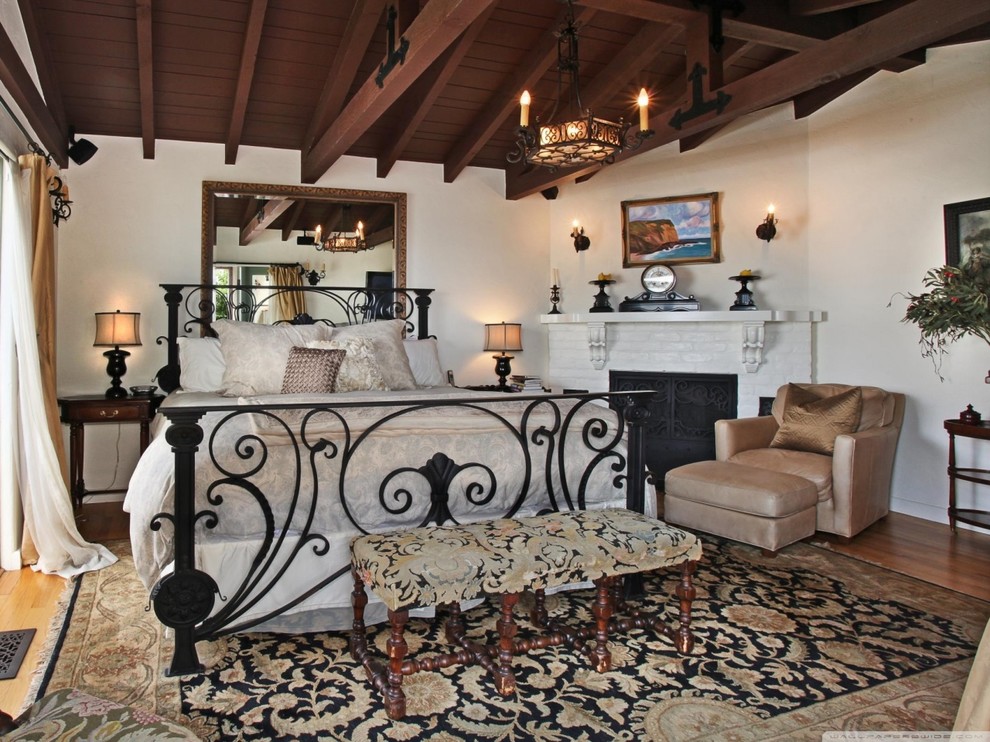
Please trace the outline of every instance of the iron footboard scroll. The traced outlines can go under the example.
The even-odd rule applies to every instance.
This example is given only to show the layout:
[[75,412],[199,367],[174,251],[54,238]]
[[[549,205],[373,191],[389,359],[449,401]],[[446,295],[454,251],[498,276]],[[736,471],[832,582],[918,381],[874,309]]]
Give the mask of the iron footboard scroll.
[[[600,394],[460,396],[317,404],[236,404],[206,407],[164,407],[160,411],[171,423],[165,434],[174,458],[174,503],[151,519],[150,530],[173,529],[172,572],[160,578],[151,593],[158,620],[175,630],[175,647],[168,675],[183,675],[202,671],[195,642],[255,628],[289,615],[322,589],[350,591],[349,541],[357,534],[434,524],[461,523],[624,502],[627,508],[644,512],[646,477],[643,431],[652,391]],[[197,561],[197,548],[214,548],[217,543],[242,549],[242,571],[227,568],[210,575]]]

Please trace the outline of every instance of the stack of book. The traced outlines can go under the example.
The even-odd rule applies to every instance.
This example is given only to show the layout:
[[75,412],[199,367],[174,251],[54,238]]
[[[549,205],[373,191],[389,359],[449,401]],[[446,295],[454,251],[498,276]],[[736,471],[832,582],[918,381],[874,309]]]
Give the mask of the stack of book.
[[518,375],[514,374],[509,377],[509,385],[515,391],[527,393],[538,392],[544,392],[541,377],[529,375]]

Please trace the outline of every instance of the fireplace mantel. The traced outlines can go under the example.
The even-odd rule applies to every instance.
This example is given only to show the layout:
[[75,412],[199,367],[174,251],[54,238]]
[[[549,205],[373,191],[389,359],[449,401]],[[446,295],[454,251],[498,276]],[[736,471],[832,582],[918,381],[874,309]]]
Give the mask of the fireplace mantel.
[[541,314],[541,323],[549,325],[586,325],[590,361],[595,370],[601,370],[605,367],[608,356],[608,344],[607,327],[611,325],[638,325],[658,323],[669,324],[700,323],[726,323],[738,325],[740,329],[741,364],[748,373],[756,373],[763,362],[763,353],[766,323],[776,322],[797,323],[810,323],[823,321],[823,312],[811,310],[749,310],[745,311],[683,311],[661,312],[612,312],[569,314]]

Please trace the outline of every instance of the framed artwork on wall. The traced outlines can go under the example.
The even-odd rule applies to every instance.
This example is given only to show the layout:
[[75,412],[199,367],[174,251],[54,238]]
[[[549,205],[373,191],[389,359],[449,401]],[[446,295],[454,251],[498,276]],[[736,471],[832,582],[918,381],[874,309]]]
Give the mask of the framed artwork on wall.
[[625,201],[621,203],[622,219],[623,267],[630,268],[655,264],[720,263],[720,231],[718,207],[718,192],[692,195]]
[[990,260],[990,198],[985,198],[944,205],[945,240],[946,244],[946,265],[961,266],[968,262],[974,250],[982,253],[984,259]]

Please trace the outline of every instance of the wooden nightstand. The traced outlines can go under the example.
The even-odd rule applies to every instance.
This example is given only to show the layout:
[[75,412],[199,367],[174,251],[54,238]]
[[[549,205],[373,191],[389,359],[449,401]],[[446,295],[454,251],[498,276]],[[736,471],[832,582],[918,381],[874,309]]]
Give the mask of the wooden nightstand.
[[140,423],[140,452],[144,452],[149,442],[150,423],[164,397],[160,395],[127,397],[122,399],[108,399],[103,395],[78,395],[58,398],[61,422],[70,425],[70,480],[72,501],[75,507],[80,507],[85,495],[124,492],[126,488],[103,490],[86,490],[83,477],[84,451],[84,428],[85,424],[128,423]]

